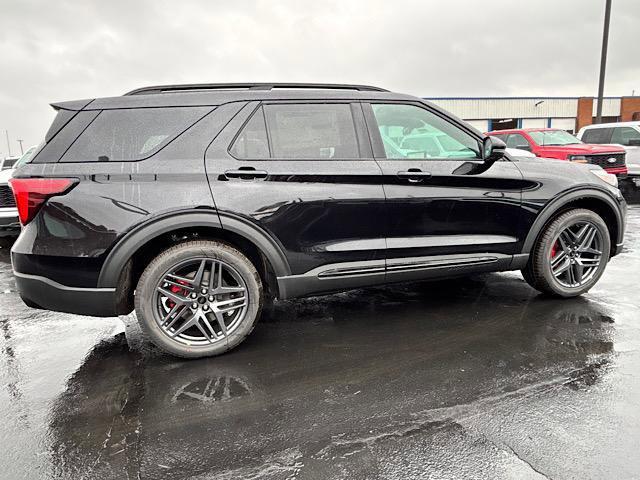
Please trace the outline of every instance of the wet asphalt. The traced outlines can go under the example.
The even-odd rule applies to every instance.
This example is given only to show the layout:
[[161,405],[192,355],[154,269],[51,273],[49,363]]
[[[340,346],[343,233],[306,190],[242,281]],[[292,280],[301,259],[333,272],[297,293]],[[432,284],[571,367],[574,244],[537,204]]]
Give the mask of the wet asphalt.
[[538,479],[640,478],[640,206],[630,205],[625,251],[611,262],[597,287],[581,298],[562,300],[543,298],[525,284],[519,273],[492,274],[462,279],[361,290],[329,296],[277,303],[242,346],[221,357],[192,361],[175,360],[143,342],[134,319],[98,319],[33,310],[25,307],[15,293],[6,241],[0,255],[0,478],[137,479],[416,479]]

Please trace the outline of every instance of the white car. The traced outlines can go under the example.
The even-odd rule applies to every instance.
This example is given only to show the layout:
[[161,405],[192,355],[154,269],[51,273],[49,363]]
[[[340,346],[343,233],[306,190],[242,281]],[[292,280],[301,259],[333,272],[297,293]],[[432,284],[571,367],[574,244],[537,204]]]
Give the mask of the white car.
[[11,164],[13,168],[0,170],[0,237],[11,236],[17,236],[20,231],[20,225],[18,217],[18,213],[13,194],[8,182],[16,168],[25,163],[30,159],[36,148],[35,146],[30,148],[16,161]]
[[633,121],[631,122],[608,123],[585,126],[579,130],[577,137],[581,140],[587,143],[594,144],[616,144],[622,146],[626,151],[626,163],[629,177],[633,180],[636,185],[640,186],[640,121]]

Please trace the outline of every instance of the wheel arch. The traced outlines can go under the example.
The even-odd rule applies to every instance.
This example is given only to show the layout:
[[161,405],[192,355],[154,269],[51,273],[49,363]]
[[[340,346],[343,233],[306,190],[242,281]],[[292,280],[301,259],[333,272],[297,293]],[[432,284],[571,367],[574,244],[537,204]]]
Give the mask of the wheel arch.
[[278,296],[277,277],[291,274],[287,260],[279,246],[270,235],[244,219],[233,216],[218,215],[217,211],[182,211],[171,213],[144,223],[126,234],[109,253],[103,264],[98,281],[98,288],[116,288],[116,309],[119,315],[129,313],[133,307],[133,291],[142,272],[150,260],[166,248],[181,241],[194,238],[205,239],[215,239],[230,244],[245,254],[258,270],[270,295]]
[[611,257],[617,253],[617,245],[623,241],[624,229],[624,220],[623,215],[615,199],[605,192],[594,188],[585,189],[581,188],[563,194],[557,197],[545,206],[535,219],[523,244],[522,254],[529,254],[539,237],[550,222],[559,215],[574,208],[585,208],[593,211],[602,217],[608,227],[611,241]]

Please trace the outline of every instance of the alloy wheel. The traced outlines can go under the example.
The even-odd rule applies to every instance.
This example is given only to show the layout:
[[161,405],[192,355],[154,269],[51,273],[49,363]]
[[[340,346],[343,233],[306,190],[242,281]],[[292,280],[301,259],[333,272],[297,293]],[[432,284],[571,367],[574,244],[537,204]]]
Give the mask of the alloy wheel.
[[602,256],[603,241],[601,231],[591,222],[580,221],[572,224],[562,230],[554,241],[549,260],[552,274],[559,284],[568,288],[579,288],[591,280],[598,270],[601,262]]
[[155,319],[162,331],[171,339],[187,345],[209,345],[220,342],[225,342],[228,337],[241,323],[246,314],[249,301],[248,291],[245,281],[235,268],[222,261],[209,258],[195,258],[183,262],[173,267],[162,276],[154,291],[154,307]]

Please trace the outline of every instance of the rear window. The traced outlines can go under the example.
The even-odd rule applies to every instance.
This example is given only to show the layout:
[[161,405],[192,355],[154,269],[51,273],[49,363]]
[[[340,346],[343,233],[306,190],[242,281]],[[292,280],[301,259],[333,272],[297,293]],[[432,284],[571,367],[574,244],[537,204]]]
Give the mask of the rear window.
[[611,139],[612,129],[610,128],[592,128],[590,129],[586,129],[583,133],[581,140],[586,143],[597,144],[605,144],[610,143]]
[[360,157],[353,118],[349,104],[279,104],[264,105],[264,110],[269,136],[272,157],[286,159],[347,159]]
[[71,146],[61,159],[62,162],[125,161],[135,161],[147,158],[155,153],[209,112],[211,107],[175,107],[171,108],[150,108],[103,110]]

